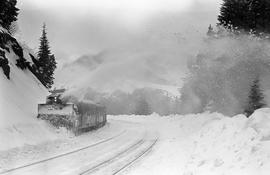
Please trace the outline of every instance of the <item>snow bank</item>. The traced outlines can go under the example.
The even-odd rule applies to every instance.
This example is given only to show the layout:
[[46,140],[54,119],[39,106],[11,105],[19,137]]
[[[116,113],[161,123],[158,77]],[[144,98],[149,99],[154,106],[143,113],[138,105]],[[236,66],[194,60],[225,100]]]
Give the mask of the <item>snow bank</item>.
[[256,111],[250,116],[249,125],[251,127],[255,130],[266,140],[270,140],[270,110],[269,108],[265,108]]
[[[185,173],[188,174],[205,174],[209,175],[226,174],[230,175],[249,174],[269,174],[270,166],[270,144],[269,140],[270,128],[270,109],[262,109],[257,111],[249,118],[243,115],[237,115],[232,118],[224,116],[216,118],[204,124],[196,135],[192,136],[193,150],[188,160],[187,161]],[[204,117],[203,115],[199,117]]]
[[[16,66],[16,61],[19,57],[9,47],[10,53],[5,50],[5,54],[9,62],[10,70],[10,79],[9,81],[3,73],[1,68],[0,71],[0,85],[1,83],[0,92],[0,150],[4,150],[9,149],[15,147],[22,146],[25,144],[34,144],[49,140],[55,138],[54,134],[47,129],[46,125],[42,122],[38,122],[36,118],[37,114],[37,104],[45,101],[45,98],[48,92],[32,73],[28,69],[22,70]],[[24,57],[31,63],[33,62],[30,59],[28,50],[24,50]]]
[[165,174],[200,175],[264,175],[268,175],[270,170],[270,109],[259,109],[249,118],[243,115],[237,115],[233,117],[228,117],[218,113],[189,114],[184,116],[178,115],[165,116],[161,117],[156,114],[148,116],[110,116],[111,119],[119,120],[123,120],[136,123],[143,123],[149,129],[156,130],[159,134],[159,140],[158,144],[149,157],[145,158],[142,164],[137,168],[133,170],[130,174],[154,174],[161,175]]

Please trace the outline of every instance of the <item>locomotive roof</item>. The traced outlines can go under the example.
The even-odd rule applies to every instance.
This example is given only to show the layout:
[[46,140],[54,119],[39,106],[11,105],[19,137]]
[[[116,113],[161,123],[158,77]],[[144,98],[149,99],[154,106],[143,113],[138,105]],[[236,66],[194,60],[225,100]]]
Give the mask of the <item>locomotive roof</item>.
[[57,93],[63,93],[67,90],[65,89],[55,89],[50,91],[52,94]]
[[65,89],[53,89],[55,90],[51,90],[50,92],[51,94],[47,97],[57,97],[62,95],[65,91]]
[[99,103],[97,103],[91,100],[84,100],[86,99],[79,101],[78,104],[82,104],[82,103],[86,105],[90,105],[100,107],[105,107]]
[[76,103],[79,113],[83,114],[88,113],[92,113],[98,111],[104,111],[106,110],[105,106],[103,106],[99,104],[95,103],[93,103],[81,102],[83,101]]

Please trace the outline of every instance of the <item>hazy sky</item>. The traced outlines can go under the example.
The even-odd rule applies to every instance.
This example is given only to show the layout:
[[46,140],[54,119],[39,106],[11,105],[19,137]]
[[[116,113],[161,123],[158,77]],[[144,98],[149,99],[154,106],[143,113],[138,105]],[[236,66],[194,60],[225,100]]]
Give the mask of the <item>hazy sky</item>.
[[216,23],[216,18],[220,4],[219,0],[22,0],[17,2],[20,9],[19,21],[20,29],[24,40],[32,47],[36,48],[38,44],[38,39],[40,36],[42,23],[46,22],[48,29],[48,36],[53,50],[60,60],[63,57],[70,57],[87,53],[95,52],[115,45],[119,43],[125,43],[130,38],[139,36],[143,33],[153,30],[156,30],[165,34],[176,32],[184,33],[187,29],[194,28],[191,30],[201,30],[202,34],[206,31],[208,23]]
[[[200,41],[207,31],[208,24],[215,24],[219,10],[220,0],[22,0],[17,2],[20,9],[19,22],[21,37],[30,47],[37,50],[41,33],[41,27],[43,22],[47,23],[48,35],[52,52],[55,54],[60,66],[71,62],[82,56],[84,60],[76,63],[83,63],[79,66],[91,65],[97,54],[104,63],[95,73],[88,69],[90,77],[80,81],[86,83],[99,84],[98,88],[106,85],[96,81],[101,77],[108,80],[108,82],[116,77],[123,77],[112,84],[116,84],[124,79],[131,81],[153,83],[177,84],[174,80],[179,79],[179,75],[186,65],[186,61],[191,54],[196,54],[196,49],[200,45]],[[123,72],[131,73],[125,77],[122,76]],[[76,73],[80,77],[81,72],[74,70],[74,74]],[[156,65],[149,64],[153,58]],[[60,75],[57,79],[66,79]],[[140,61],[146,64],[137,64]],[[88,56],[90,61],[86,64]],[[70,72],[70,70],[65,70],[65,72]],[[109,76],[113,74],[114,78]],[[170,77],[164,77],[165,74]],[[110,87],[111,83],[106,86]]]

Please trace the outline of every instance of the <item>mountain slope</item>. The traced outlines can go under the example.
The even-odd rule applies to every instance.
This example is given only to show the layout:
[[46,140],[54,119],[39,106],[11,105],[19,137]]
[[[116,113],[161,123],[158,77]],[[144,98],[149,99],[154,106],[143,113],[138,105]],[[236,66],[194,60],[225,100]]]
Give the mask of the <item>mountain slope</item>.
[[[48,92],[31,71],[33,71],[34,64],[30,55],[30,51],[22,48],[15,38],[9,35],[4,29],[0,28],[0,49],[1,53],[0,57],[1,61],[5,60],[6,65],[0,64],[0,105],[0,143],[6,143],[4,144],[0,144],[0,150],[3,150],[27,144],[36,144],[54,138],[54,134],[50,132],[43,122],[36,120],[37,112],[37,104],[44,101]],[[4,67],[9,67],[10,74],[4,73]]]

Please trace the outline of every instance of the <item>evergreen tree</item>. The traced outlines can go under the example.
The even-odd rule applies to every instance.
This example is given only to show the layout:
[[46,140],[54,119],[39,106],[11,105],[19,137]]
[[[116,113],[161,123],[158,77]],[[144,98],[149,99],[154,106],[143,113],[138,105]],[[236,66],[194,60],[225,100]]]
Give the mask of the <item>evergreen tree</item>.
[[50,88],[53,84],[54,76],[53,78],[54,72],[54,71],[56,68],[56,63],[54,55],[52,55],[50,50],[49,43],[47,37],[46,29],[46,25],[44,24],[43,26],[42,35],[40,39],[40,43],[38,55],[38,68],[37,66],[38,72],[38,77],[39,79],[45,87]]
[[262,92],[260,88],[259,82],[259,78],[256,78],[253,82],[253,83],[250,90],[248,98],[248,103],[246,108],[245,111],[244,111],[248,118],[256,109],[258,109],[263,107],[267,104],[264,103],[264,97]]
[[0,25],[4,28],[8,30],[9,30],[12,23],[13,22],[17,20],[17,17],[19,9],[17,7],[16,9],[17,0],[0,0]]
[[228,29],[233,30],[250,32],[251,31],[257,34],[261,32],[263,32],[270,33],[270,1],[268,0],[223,0],[223,3],[220,9],[220,14],[218,17],[219,25],[221,25]]

